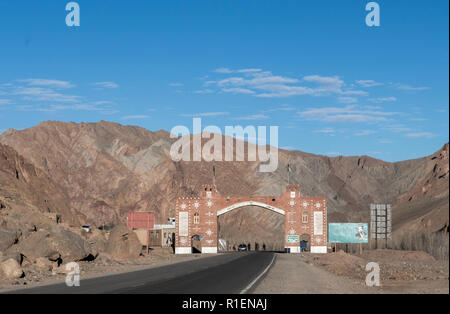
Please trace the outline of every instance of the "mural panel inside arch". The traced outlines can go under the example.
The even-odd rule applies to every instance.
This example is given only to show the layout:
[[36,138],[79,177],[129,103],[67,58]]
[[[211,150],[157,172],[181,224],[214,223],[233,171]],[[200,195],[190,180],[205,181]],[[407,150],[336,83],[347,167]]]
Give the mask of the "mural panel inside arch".
[[192,254],[192,239],[201,239],[201,253],[217,253],[217,227],[218,221],[217,217],[238,208],[246,206],[258,206],[278,213],[284,216],[285,221],[284,228],[284,247],[292,253],[300,252],[301,235],[306,234],[310,236],[311,245],[311,252],[320,253],[327,253],[327,210],[325,197],[305,197],[301,195],[300,187],[295,185],[288,185],[284,194],[276,196],[222,196],[216,189],[214,185],[203,185],[200,198],[179,198],[176,203],[176,254]]

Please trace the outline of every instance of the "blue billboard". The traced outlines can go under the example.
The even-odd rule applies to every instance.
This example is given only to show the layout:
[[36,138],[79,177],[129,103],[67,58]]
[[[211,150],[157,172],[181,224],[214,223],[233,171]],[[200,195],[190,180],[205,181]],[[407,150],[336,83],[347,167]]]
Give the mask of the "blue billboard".
[[368,223],[330,223],[328,227],[328,241],[331,243],[368,243]]

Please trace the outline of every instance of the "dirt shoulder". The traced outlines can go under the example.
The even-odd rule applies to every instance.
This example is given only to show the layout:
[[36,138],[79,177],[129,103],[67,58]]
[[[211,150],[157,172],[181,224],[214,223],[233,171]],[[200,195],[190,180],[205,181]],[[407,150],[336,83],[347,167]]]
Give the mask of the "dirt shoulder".
[[[276,262],[266,276],[255,289],[253,293],[275,293],[280,294],[289,293],[312,294],[333,293],[340,294],[355,293],[359,294],[400,293],[449,293],[449,285],[448,276],[449,272],[448,261],[437,261],[431,256],[423,252],[411,252],[387,250],[367,251],[362,256],[347,254],[342,252],[327,254],[278,254]],[[365,280],[367,273],[364,267],[370,262],[377,262],[380,266],[381,287],[366,287]]]
[[[164,249],[155,249],[149,256],[142,256],[134,260],[120,262],[111,260],[96,260],[92,262],[78,262],[80,269],[80,276],[82,280],[85,279],[98,277],[152,268],[168,265],[201,258],[207,258],[211,256],[215,256],[215,254],[201,254],[175,255]],[[21,289],[25,287],[33,287],[57,283],[65,281],[66,274],[44,271],[34,265],[30,265],[23,268],[24,272],[26,276],[19,279],[10,280],[6,279],[0,280],[0,292],[3,292],[17,289]]]
[[294,254],[277,254],[276,261],[268,273],[253,291],[256,294],[321,294],[334,293],[338,294],[351,293],[369,293],[363,282],[346,278],[342,278],[312,264],[307,263],[303,261],[300,255]]

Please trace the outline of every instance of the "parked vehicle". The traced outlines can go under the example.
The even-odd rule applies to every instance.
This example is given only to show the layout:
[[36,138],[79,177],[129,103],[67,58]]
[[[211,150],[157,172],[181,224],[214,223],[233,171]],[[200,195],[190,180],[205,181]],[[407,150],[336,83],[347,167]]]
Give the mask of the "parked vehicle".
[[247,245],[243,244],[240,244],[238,247],[238,251],[247,251]]
[[91,227],[87,225],[85,225],[81,226],[81,227],[84,231],[89,233],[90,231],[91,233]]

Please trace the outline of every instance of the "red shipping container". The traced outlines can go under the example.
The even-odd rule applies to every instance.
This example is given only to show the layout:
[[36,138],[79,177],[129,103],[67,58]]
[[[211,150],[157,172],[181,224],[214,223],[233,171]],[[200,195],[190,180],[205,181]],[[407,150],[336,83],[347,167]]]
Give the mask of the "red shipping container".
[[154,228],[154,212],[129,212],[127,216],[127,224],[129,229],[150,229]]

